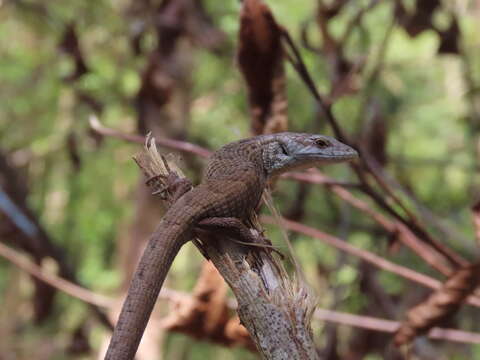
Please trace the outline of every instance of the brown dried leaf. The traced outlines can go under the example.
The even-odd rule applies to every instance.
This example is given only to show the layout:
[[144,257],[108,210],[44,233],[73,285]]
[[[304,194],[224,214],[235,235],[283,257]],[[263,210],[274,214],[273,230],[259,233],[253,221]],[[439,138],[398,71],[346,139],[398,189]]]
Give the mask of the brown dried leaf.
[[82,76],[88,72],[88,68],[85,61],[83,53],[81,49],[78,37],[75,26],[75,24],[71,23],[66,26],[66,27],[61,40],[58,46],[63,51],[71,57],[75,64],[73,72],[69,76],[65,78],[65,81],[73,81],[77,80]]
[[439,54],[459,54],[459,43],[460,31],[458,23],[456,18],[452,18],[449,28],[443,31],[439,31],[438,34],[440,37],[440,43],[438,51]]
[[241,323],[238,315],[231,318],[227,323],[225,327],[225,335],[231,339],[235,339],[235,346],[243,346],[252,351],[255,351],[255,346],[252,341],[250,335],[245,327]]
[[212,341],[229,346],[238,345],[242,344],[253,351],[254,347],[250,337],[244,328],[239,324],[238,317],[230,318],[226,298],[227,288],[224,281],[215,268],[210,262],[205,262],[201,273],[193,292],[193,296],[178,303],[173,311],[162,322],[163,327],[167,329],[180,332],[185,333],[197,338],[206,338]]
[[467,296],[471,294],[478,285],[480,281],[478,274],[480,270],[480,264],[476,264],[467,266],[458,270],[449,278],[441,288],[433,293],[423,302],[409,310],[405,320],[397,331],[394,340],[396,345],[399,346],[411,342],[415,337],[425,333],[432,328],[456,313],[457,312]]
[[252,130],[254,134],[271,133],[287,130],[287,103],[285,87],[285,75],[283,65],[283,50],[281,44],[281,28],[276,22],[269,8],[260,0],[244,0],[240,20],[238,59],[239,66],[247,84],[250,109],[252,120]]
[[475,230],[475,234],[476,240],[478,245],[480,245],[480,201],[479,201],[472,207],[473,219]]
[[395,15],[400,24],[411,37],[415,37],[425,30],[433,29],[432,17],[436,9],[441,6],[440,1],[438,0],[417,0],[415,9],[413,13],[409,14],[401,1],[396,1]]

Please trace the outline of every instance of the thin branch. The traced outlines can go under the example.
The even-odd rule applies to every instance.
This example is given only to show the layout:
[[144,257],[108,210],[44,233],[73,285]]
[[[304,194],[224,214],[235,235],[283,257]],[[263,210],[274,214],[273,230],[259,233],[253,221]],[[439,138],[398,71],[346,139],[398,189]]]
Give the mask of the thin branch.
[[367,151],[363,151],[362,155],[364,162],[370,173],[375,179],[380,186],[402,209],[410,220],[406,224],[404,220],[402,222],[414,231],[418,233],[419,232],[423,235],[422,238],[447,259],[454,265],[464,266],[468,265],[468,261],[451,249],[436,239],[424,229],[419,223],[416,216],[405,206],[401,200],[395,193],[385,173],[380,168],[374,159],[370,155]]
[[[0,255],[22,270],[44,282],[71,296],[91,305],[110,308],[115,303],[114,299],[91,291],[75,284],[58,276],[46,273],[43,269],[25,258],[21,254],[5,245],[0,242]],[[395,332],[399,325],[398,322],[376,318],[356,315],[338,312],[325,309],[317,309],[314,313],[314,318],[318,320],[326,321],[378,331],[391,333]],[[451,329],[434,328],[430,332],[428,336],[433,339],[470,343],[480,343],[480,334]],[[160,299],[176,302],[186,302],[190,301],[191,295],[187,293],[166,288],[163,288],[159,296]],[[434,288],[438,288],[441,283],[422,274],[422,276],[429,280],[421,284]],[[236,301],[228,301],[227,304],[230,309],[236,309]],[[470,304],[480,306],[480,302],[473,304],[469,301]]]
[[437,256],[437,253],[428,245],[420,240],[403,224],[397,221],[392,221],[388,219],[383,215],[377,212],[366,202],[356,197],[344,187],[335,185],[328,185],[328,178],[317,170],[302,174],[302,176],[294,175],[297,180],[303,181],[315,184],[322,184],[327,185],[327,188],[345,201],[369,216],[379,225],[392,234],[398,236],[399,240],[432,267],[447,277],[451,272],[450,268],[442,257]]
[[[143,145],[145,142],[145,137],[137,135],[129,134],[119,131],[115,129],[109,128],[102,125],[99,120],[96,116],[92,115],[89,120],[90,125],[93,130],[99,134],[124,140],[130,142],[141,144]],[[201,157],[206,158],[210,156],[212,152],[206,149],[194,144],[182,141],[165,138],[156,138],[156,143],[160,146],[165,147],[171,149],[195,154]]]
[[[409,228],[414,233],[425,242],[429,244],[440,254],[450,261],[453,266],[462,266],[468,263],[457,254],[438,241],[423,228],[418,222],[415,217],[394,193],[377,173],[374,172],[370,165],[363,157],[365,152],[360,149],[360,163],[352,162],[351,166],[357,175],[363,186],[363,191],[368,195],[381,207],[390,214]],[[293,54],[286,56],[292,65],[306,85],[313,97],[317,100],[326,119],[332,128],[336,137],[347,144],[351,144],[333,114],[331,104],[327,102],[318,90],[303,60],[297,47],[286,29],[282,29],[282,36]],[[366,176],[365,171],[371,174],[375,180],[400,208],[405,211],[409,218],[408,220],[402,216],[389,204],[385,200],[369,183]]]
[[110,307],[112,304],[112,299],[102,295],[94,293],[87,289],[62,278],[46,272],[39,266],[28,260],[18,252],[2,243],[0,243],[0,255],[22,270],[57,289],[73,297],[83,301],[89,304],[101,307]]
[[[23,271],[72,297],[91,305],[107,308],[112,308],[117,301],[113,298],[92,291],[54,274],[49,273],[42,268],[26,258],[23,254],[0,242],[0,256],[4,258]],[[177,302],[184,301],[189,298],[189,294],[166,288],[162,290],[159,296],[162,299],[166,299]]]
[[[282,226],[289,230],[301,233],[308,236],[318,239],[327,244],[361,259],[379,268],[398,275],[404,278],[435,290],[439,289],[443,285],[440,281],[423,274],[389,261],[379,256],[365,250],[360,249],[343,240],[321,231],[302,224],[297,222],[291,221],[283,218],[281,221]],[[480,298],[472,295],[468,297],[467,303],[473,306],[480,307]],[[261,221],[265,223],[276,225],[277,223],[274,218],[262,214]]]
[[296,45],[286,29],[282,28],[282,36],[292,53],[291,56],[286,50],[286,56],[287,58],[305,83],[307,87],[319,105],[320,109],[332,128],[336,136],[339,140],[348,144],[352,143],[347,139],[345,134],[337,122],[331,111],[331,105],[321,94],[318,90],[313,79],[310,74]]
[[[357,315],[340,312],[324,309],[317,309],[314,313],[314,318],[320,320],[327,321],[350,326],[358,327],[381,332],[394,333],[400,325],[400,323],[396,321],[387,320],[373,317]],[[480,344],[480,334],[461,330],[435,327],[428,334],[429,338],[437,340],[445,340],[464,343],[469,343]]]
[[366,6],[358,10],[358,11],[350,20],[339,42],[341,44],[346,44],[349,40],[352,33],[355,28],[356,27],[360,25],[363,19],[364,15],[376,6],[380,2],[377,0],[371,0],[369,4]]
[[[381,226],[391,233],[399,232],[401,241],[424,260],[428,264],[444,275],[448,276],[451,272],[451,268],[447,266],[441,256],[421,240],[402,222],[398,221],[398,217],[403,220],[399,215],[394,222],[390,221],[386,217],[375,211],[367,204],[361,200],[355,197],[344,188],[340,186],[333,185],[328,187],[343,199],[370,216]],[[142,137],[123,133],[117,130],[102,126],[96,117],[90,120],[92,128],[96,131],[101,131],[105,136],[109,136],[132,142],[144,144],[144,138]],[[190,143],[173,141],[166,139],[157,140],[157,144],[168,148],[187,152],[193,152],[203,157],[208,156],[205,154],[212,154],[209,150]],[[319,184],[327,185],[336,181],[317,172],[286,174],[282,178],[292,178],[301,181]],[[372,199],[378,204],[384,201],[379,194],[373,193]],[[357,186],[360,190],[365,191],[364,182]],[[389,205],[385,203],[384,209],[390,209],[396,214]],[[193,147],[200,151],[192,151]]]

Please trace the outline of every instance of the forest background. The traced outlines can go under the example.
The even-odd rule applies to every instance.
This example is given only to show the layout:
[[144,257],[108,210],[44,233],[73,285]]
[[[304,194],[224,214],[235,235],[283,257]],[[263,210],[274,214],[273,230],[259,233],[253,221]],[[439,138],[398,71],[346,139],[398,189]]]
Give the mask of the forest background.
[[[351,166],[340,165],[277,182],[273,195],[282,215],[293,223],[288,229],[295,252],[320,303],[312,324],[318,349],[326,359],[404,359],[406,352],[391,345],[398,323],[376,323],[375,319],[404,320],[408,309],[425,300],[434,288],[447,289],[446,281],[467,270],[461,290],[445,310],[432,300],[424,303],[429,314],[439,313],[414,330],[415,335],[426,334],[432,326],[460,329],[464,332],[417,337],[410,350],[420,359],[480,359],[479,301],[473,292],[478,283],[478,261],[480,239],[479,170],[480,148],[480,2],[476,0],[296,1],[268,2],[271,12],[256,1],[173,0],[67,1],[0,0],[0,355],[0,359],[96,359],[110,334],[109,327],[145,240],[161,218],[161,202],[150,195],[132,158],[142,147],[123,134],[152,134],[158,139],[176,139],[160,151],[181,154],[180,166],[195,183],[199,181],[205,161],[198,146],[213,150],[230,141],[265,132],[286,130],[330,134],[344,139],[359,149],[363,158]],[[256,359],[245,333],[227,333],[235,318],[223,284],[212,275],[195,247],[188,244],[176,259],[153,321],[156,325],[148,337],[148,358],[181,359]],[[268,237],[281,249],[285,249],[277,226],[266,225]],[[209,297],[199,296],[199,276],[210,280]],[[218,315],[218,307],[231,309],[227,317]],[[369,317],[344,319],[345,313]],[[192,327],[194,320],[202,319],[203,326]]]

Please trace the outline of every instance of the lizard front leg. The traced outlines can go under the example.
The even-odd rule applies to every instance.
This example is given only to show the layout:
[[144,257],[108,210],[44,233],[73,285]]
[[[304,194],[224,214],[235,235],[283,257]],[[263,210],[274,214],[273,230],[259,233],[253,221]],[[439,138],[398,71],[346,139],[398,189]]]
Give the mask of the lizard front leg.
[[[182,196],[193,188],[192,182],[186,178],[180,177],[177,173],[172,171],[167,175],[159,174],[154,176],[150,178],[146,181],[146,185],[153,188],[152,195],[160,195],[161,199],[168,202],[170,205],[176,202]],[[158,182],[161,184],[154,184]]]
[[261,235],[257,236],[253,234],[250,230],[240,219],[233,217],[212,217],[201,220],[197,223],[196,227],[208,231],[224,231],[231,236],[239,240],[232,240],[243,245],[272,249],[284,259],[284,255],[272,245],[261,243],[260,238],[269,242],[271,242]]

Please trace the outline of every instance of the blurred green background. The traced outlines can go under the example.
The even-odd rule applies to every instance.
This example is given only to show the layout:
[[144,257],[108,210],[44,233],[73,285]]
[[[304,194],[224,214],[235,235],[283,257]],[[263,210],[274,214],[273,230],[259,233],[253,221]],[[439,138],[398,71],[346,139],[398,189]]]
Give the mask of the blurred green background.
[[[124,240],[137,210],[140,173],[131,158],[141,146],[110,138],[100,138],[91,132],[87,118],[95,111],[104,125],[131,133],[140,128],[138,94],[142,87],[142,76],[160,39],[148,10],[158,8],[161,1],[70,0],[66,1],[0,0],[0,153],[26,186],[25,194],[9,194],[30,209],[55,246],[64,250],[64,260],[75,270],[76,278],[94,292],[116,296],[123,277],[118,261],[118,243]],[[338,98],[333,110],[343,128],[355,139],[379,140],[386,157],[383,168],[412,195],[400,195],[420,217],[434,234],[472,261],[478,253],[470,208],[479,195],[480,67],[480,2],[457,0],[441,4],[431,15],[432,26],[446,32],[454,14],[460,28],[448,34],[455,37],[456,51],[438,52],[443,36],[428,28],[411,37],[395,13],[395,1],[381,1],[367,10],[346,44],[341,44],[344,56],[353,62],[365,62],[361,71],[354,75],[359,88]],[[179,79],[185,99],[183,123],[161,134],[190,141],[212,149],[249,135],[250,120],[245,86],[235,61],[241,3],[233,0],[220,1],[208,0],[201,2],[212,26],[225,36],[212,48],[184,33],[178,55]],[[0,260],[0,359],[94,359],[108,333],[84,303],[59,292],[50,310],[40,319],[34,315],[35,290],[30,277],[6,261]],[[305,213],[297,220],[345,239],[351,243],[432,276],[437,274],[408,250],[389,251],[390,237],[367,216],[335,197],[322,186],[304,187],[292,181],[280,181],[273,194],[280,211],[287,215],[305,190],[308,194],[301,206]],[[306,236],[292,235],[294,247],[311,284],[319,295],[320,306],[347,312],[367,314],[375,300],[362,287],[363,268],[357,260]],[[332,133],[319,114],[314,101],[296,73],[287,65],[289,130]],[[321,47],[322,41],[315,19],[319,1],[267,1],[278,22],[285,26],[299,44],[303,28],[313,46]],[[164,359],[252,359],[256,356],[243,349],[234,350],[193,339],[183,334],[167,333],[162,346]],[[385,296],[397,307],[397,316],[427,291],[391,274],[379,271],[376,278]],[[189,291],[195,283],[203,258],[189,244],[175,262],[169,287]],[[480,347],[441,342],[422,344],[416,358],[471,359],[480,357]],[[301,46],[301,52],[319,88],[326,92],[330,88],[331,72],[325,56]],[[371,5],[369,1],[351,1],[327,23],[330,33],[339,37],[359,10]],[[338,352],[344,356],[363,353],[355,348],[356,330],[345,326],[336,328]],[[464,308],[450,326],[479,332],[477,309]],[[355,177],[347,165],[322,169],[329,175],[341,181],[355,182]],[[330,326],[315,320],[314,329],[320,350],[329,342]],[[196,180],[203,163],[197,159],[185,159],[184,170]],[[11,225],[0,226],[0,241],[18,245]],[[359,358],[374,359],[387,358],[381,347],[372,346]],[[268,226],[268,235],[276,245],[283,246],[278,229]],[[53,261],[43,261],[42,266],[53,272],[58,265]],[[415,12],[416,1],[403,1],[407,11]],[[78,72],[79,50],[86,67],[82,73]],[[79,330],[84,347],[74,352]],[[2,174],[2,191],[8,192],[8,178]],[[0,214],[0,223],[9,220]],[[441,227],[431,226],[437,219]]]

